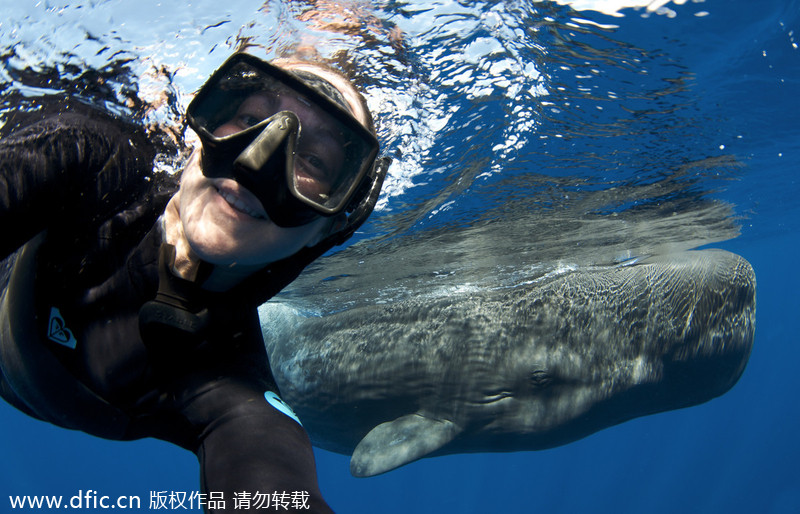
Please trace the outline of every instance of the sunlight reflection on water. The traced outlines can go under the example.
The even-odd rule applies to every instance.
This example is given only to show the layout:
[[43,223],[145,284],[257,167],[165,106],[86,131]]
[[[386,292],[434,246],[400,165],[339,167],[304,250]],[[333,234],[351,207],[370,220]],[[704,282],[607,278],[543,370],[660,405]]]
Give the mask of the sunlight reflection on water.
[[[737,177],[739,164],[723,155],[709,158],[709,131],[693,93],[694,73],[665,54],[639,48],[617,39],[610,18],[547,2],[429,2],[399,6],[385,2],[341,4],[237,0],[235,6],[202,0],[185,7],[170,3],[111,0],[67,4],[14,4],[0,27],[0,43],[5,55],[0,73],[0,119],[26,104],[35,109],[37,97],[63,91],[116,112],[181,133],[183,108],[207,75],[237,47],[269,58],[293,49],[315,52],[352,70],[374,111],[384,152],[394,158],[378,209],[356,239],[361,242],[342,256],[323,260],[286,293],[314,299],[327,277],[349,274],[345,263],[354,253],[365,263],[336,283],[338,290],[353,288],[346,283],[362,280],[365,290],[413,290],[420,285],[417,278],[456,271],[461,284],[490,279],[500,283],[524,269],[542,269],[561,261],[614,260],[674,247],[685,248],[732,237],[737,233],[732,209],[707,198],[719,181]],[[582,2],[580,8],[614,14],[635,2]],[[638,15],[664,14],[665,2],[640,2]],[[388,281],[364,269],[384,270],[390,260],[393,288],[375,287]],[[401,265],[407,252],[417,253],[412,265]],[[181,163],[166,160],[164,166],[179,168]]]

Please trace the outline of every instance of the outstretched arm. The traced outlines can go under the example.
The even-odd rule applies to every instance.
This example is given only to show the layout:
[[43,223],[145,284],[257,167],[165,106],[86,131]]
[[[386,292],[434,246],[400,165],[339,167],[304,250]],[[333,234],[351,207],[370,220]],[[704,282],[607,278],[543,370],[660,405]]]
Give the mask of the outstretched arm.
[[310,441],[305,431],[297,422],[270,405],[262,393],[243,390],[228,392],[240,399],[239,406],[208,427],[197,453],[201,466],[201,482],[209,507],[209,513],[238,512],[247,509],[286,509],[290,512],[325,513],[332,512],[322,497],[318,487],[314,457]]
[[208,502],[208,513],[239,512],[248,508],[274,510],[276,501],[281,512],[286,505],[289,512],[312,513],[332,513],[319,490],[314,456],[310,440],[305,430],[272,391],[277,392],[261,337],[259,321],[254,311],[249,319],[230,321],[243,331],[231,338],[224,338],[190,352],[185,352],[163,362],[165,374],[173,378],[175,408],[192,428],[182,432],[189,438],[172,441],[195,452],[201,465],[201,486]]

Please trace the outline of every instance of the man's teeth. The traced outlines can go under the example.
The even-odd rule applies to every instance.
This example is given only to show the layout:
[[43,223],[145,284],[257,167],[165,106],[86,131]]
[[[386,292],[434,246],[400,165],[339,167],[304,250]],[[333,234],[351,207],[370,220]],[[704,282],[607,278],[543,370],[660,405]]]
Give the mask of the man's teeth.
[[219,193],[228,204],[235,209],[248,215],[252,217],[260,219],[264,219],[263,215],[249,208],[242,200],[235,196],[227,192],[223,191],[219,191]]

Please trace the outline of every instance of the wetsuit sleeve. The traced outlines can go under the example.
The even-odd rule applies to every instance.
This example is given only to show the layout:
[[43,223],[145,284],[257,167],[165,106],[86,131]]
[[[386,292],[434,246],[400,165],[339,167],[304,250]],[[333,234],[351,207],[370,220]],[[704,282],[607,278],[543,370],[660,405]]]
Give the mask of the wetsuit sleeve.
[[[280,501],[288,497],[291,508],[293,496],[296,504],[289,512],[331,513],[319,490],[313,449],[305,429],[294,419],[275,407],[264,396],[267,391],[277,391],[264,347],[258,316],[254,310],[230,321],[242,330],[235,335],[213,338],[214,344],[204,344],[192,351],[179,351],[160,361],[163,374],[174,378],[172,385],[174,408],[191,428],[169,439],[196,453],[201,467],[201,489],[211,499],[221,497],[223,501],[214,503],[217,508],[206,509],[211,513],[241,512],[247,508],[261,512],[276,510],[274,504],[267,506],[264,502],[274,500],[276,492]],[[157,343],[164,348],[170,344],[170,338]],[[285,512],[279,505],[278,511]]]
[[36,234],[55,225],[79,222],[85,227],[86,223],[99,224],[122,202],[129,200],[132,192],[145,187],[146,177],[152,166],[153,152],[143,134],[116,120],[76,114],[62,114],[47,119],[2,138],[0,142],[0,224],[3,228],[3,236],[0,240],[0,258],[4,258]]
[[[201,468],[201,485],[208,498],[220,498],[223,502],[216,502],[216,509],[208,509],[209,513],[238,512],[248,509],[282,509],[287,505],[290,512],[331,513],[318,487],[314,456],[310,441],[304,429],[294,420],[270,405],[264,398],[264,392],[229,381],[212,393],[228,406],[232,400],[237,406],[216,419],[204,433],[197,453]],[[203,401],[207,402],[211,399],[207,395]]]

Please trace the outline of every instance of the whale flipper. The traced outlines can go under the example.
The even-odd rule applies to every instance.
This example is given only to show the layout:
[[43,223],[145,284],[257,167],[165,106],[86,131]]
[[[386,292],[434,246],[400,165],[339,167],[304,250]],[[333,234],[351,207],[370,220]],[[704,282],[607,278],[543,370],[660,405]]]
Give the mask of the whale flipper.
[[381,474],[423,457],[452,441],[463,430],[451,421],[429,418],[419,413],[414,413],[381,424],[372,429],[359,443],[353,453],[350,465],[352,475],[358,477],[367,477]]

